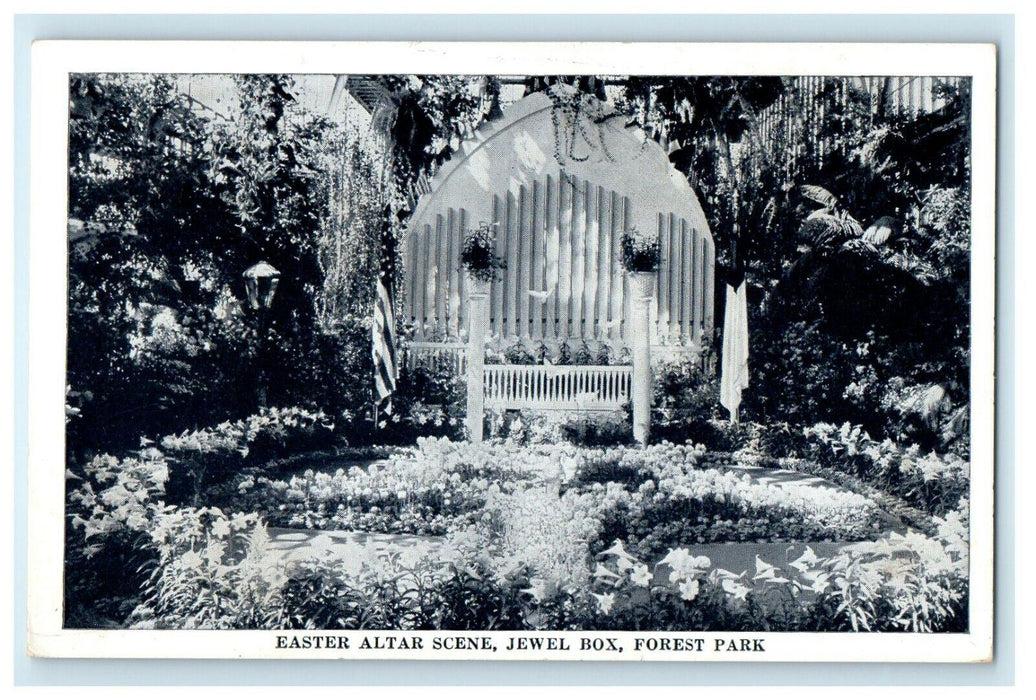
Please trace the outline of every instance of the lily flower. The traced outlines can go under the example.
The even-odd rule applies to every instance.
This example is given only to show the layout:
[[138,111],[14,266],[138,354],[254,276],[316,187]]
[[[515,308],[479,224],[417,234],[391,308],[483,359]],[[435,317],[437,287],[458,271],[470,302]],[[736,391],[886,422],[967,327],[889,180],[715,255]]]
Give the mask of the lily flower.
[[807,545],[801,556],[794,561],[789,562],[789,566],[794,568],[801,572],[805,572],[809,567],[817,563],[818,558],[812,549]]
[[611,593],[600,594],[592,593],[593,597],[598,601],[598,604],[603,614],[608,615],[615,603],[615,595]]
[[679,587],[680,595],[682,599],[689,602],[696,598],[700,590],[700,585],[698,579],[688,579],[680,584]]
[[647,587],[650,583],[653,577],[652,573],[648,569],[647,565],[640,563],[634,565],[630,578],[635,585],[643,587]]
[[774,583],[786,583],[790,580],[786,578],[777,576],[778,569],[773,565],[766,562],[757,554],[756,557],[756,574],[752,580],[762,580]]
[[723,579],[721,585],[722,589],[727,593],[731,595],[736,599],[744,600],[747,594],[750,590],[749,588],[731,579]]

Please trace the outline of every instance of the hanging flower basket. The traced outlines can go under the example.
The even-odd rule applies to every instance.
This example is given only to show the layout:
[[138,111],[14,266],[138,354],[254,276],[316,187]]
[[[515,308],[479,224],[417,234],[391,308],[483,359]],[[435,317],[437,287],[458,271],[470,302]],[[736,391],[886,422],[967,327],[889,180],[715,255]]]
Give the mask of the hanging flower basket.
[[641,234],[635,227],[622,232],[620,243],[621,261],[625,270],[632,273],[651,273],[656,272],[660,264],[661,253],[660,248],[660,242],[657,236]]
[[461,264],[473,281],[487,284],[499,278],[499,270],[506,268],[506,262],[495,254],[495,234],[494,227],[498,225],[482,222],[477,229],[469,229],[465,235],[460,257]]

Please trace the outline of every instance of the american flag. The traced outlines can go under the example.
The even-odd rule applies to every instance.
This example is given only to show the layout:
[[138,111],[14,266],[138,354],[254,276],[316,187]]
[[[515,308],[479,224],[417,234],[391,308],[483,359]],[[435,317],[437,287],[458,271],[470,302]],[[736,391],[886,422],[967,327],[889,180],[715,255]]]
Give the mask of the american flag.
[[391,397],[396,388],[398,373],[396,350],[393,288],[394,270],[394,243],[391,212],[391,206],[386,206],[382,221],[379,257],[379,274],[377,282],[372,333],[372,352],[374,367],[375,400],[377,408],[383,406],[387,415],[392,413]]

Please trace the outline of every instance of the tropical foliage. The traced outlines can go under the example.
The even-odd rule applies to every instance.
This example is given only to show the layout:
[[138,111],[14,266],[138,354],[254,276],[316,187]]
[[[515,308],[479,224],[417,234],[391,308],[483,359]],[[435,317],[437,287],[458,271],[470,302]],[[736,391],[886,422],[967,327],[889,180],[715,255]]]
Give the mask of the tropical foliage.
[[[788,421],[804,426],[823,421],[860,423],[873,434],[944,450],[959,442],[967,422],[969,341],[966,308],[969,296],[969,135],[970,85],[965,81],[939,83],[934,96],[943,106],[927,113],[900,112],[887,105],[887,90],[878,101],[845,78],[826,79],[817,93],[797,93],[793,83],[767,78],[702,77],[688,80],[644,77],[629,80],[624,91],[630,115],[653,137],[670,147],[672,162],[685,173],[698,192],[717,243],[719,285],[744,271],[749,283],[752,384],[745,394],[743,417],[761,422]],[[930,391],[939,396],[938,416],[916,411],[909,396]],[[809,111],[816,131],[802,131],[802,112]],[[776,127],[763,132],[764,112]]]

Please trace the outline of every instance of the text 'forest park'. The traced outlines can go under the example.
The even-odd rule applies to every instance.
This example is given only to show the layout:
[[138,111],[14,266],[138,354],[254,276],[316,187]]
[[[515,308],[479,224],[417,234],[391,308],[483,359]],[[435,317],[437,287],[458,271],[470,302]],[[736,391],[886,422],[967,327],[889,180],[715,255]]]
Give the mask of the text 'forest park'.
[[[501,646],[493,636],[436,635],[429,638],[403,635],[376,636],[366,635],[358,640],[347,635],[299,634],[300,635],[276,635],[276,649],[317,650],[321,649],[338,650],[397,650],[488,651],[593,651],[621,653],[627,650],[618,638],[607,637],[509,636]],[[708,639],[700,637],[669,637],[649,636],[632,638],[632,651],[697,652],[764,652],[763,639],[737,637]]]

